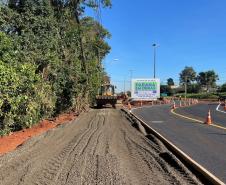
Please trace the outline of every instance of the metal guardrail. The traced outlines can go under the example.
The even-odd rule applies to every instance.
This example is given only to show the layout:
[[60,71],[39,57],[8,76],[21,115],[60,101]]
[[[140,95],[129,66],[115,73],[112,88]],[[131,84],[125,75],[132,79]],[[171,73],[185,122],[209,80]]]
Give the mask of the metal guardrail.
[[225,183],[223,182],[218,178],[190,157],[181,150],[168,140],[142,120],[130,111],[126,110],[128,109],[123,108],[126,113],[132,116],[140,122],[144,128],[155,136],[163,143],[164,143],[167,148],[174,154],[184,162],[191,167],[201,175],[201,176],[206,179],[204,180],[209,183],[207,184],[221,185],[225,185]]

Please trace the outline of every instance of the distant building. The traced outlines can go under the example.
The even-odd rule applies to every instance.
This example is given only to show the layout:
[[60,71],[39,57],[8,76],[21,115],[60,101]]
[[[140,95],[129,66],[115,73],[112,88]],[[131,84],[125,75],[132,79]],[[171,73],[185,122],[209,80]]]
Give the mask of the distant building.
[[171,89],[176,89],[180,87],[179,85],[173,85],[169,86]]

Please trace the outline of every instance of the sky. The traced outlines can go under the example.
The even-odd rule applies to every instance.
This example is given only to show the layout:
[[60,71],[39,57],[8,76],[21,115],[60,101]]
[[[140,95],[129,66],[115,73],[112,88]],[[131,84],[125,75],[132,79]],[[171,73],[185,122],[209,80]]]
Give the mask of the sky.
[[111,39],[107,40],[112,49],[110,54],[105,58],[104,63],[107,72],[110,76],[113,83],[118,87],[118,91],[124,91],[124,79],[126,82],[126,90],[130,89],[129,78],[149,78],[153,77],[153,49],[152,44],[155,43],[159,45],[156,51],[156,77],[160,78],[161,82],[165,83],[168,78],[173,78],[177,84],[179,81],[179,73],[183,70],[185,66],[192,66],[197,73],[209,70],[215,70],[220,79],[217,84],[226,83],[226,14],[225,10],[226,4],[226,0],[141,0],[137,1],[125,0],[112,0],[113,5],[111,9],[102,10],[102,23],[104,27],[108,29],[112,36]]

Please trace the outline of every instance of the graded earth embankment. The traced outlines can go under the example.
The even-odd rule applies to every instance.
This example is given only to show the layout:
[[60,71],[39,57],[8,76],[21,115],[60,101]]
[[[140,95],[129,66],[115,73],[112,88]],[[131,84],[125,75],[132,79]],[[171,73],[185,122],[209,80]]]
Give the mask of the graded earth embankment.
[[49,185],[100,184],[129,184],[139,185],[154,184],[200,184],[199,180],[174,157],[156,138],[148,139],[136,130],[126,118],[120,110],[110,109],[91,110],[74,121],[68,124],[62,125],[34,138],[30,139],[16,150],[0,157],[0,185]]

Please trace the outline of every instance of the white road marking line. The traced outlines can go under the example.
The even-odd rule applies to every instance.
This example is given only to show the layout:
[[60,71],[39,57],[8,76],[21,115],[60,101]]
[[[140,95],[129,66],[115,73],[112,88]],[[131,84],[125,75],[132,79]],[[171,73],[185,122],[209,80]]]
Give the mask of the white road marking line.
[[135,110],[143,108],[145,107],[138,107],[136,108],[132,108],[132,110]]
[[163,123],[163,121],[150,121],[153,123]]
[[221,107],[221,102],[216,108],[216,111],[223,113],[225,113],[226,115],[226,112],[224,111],[219,110],[220,105]]

